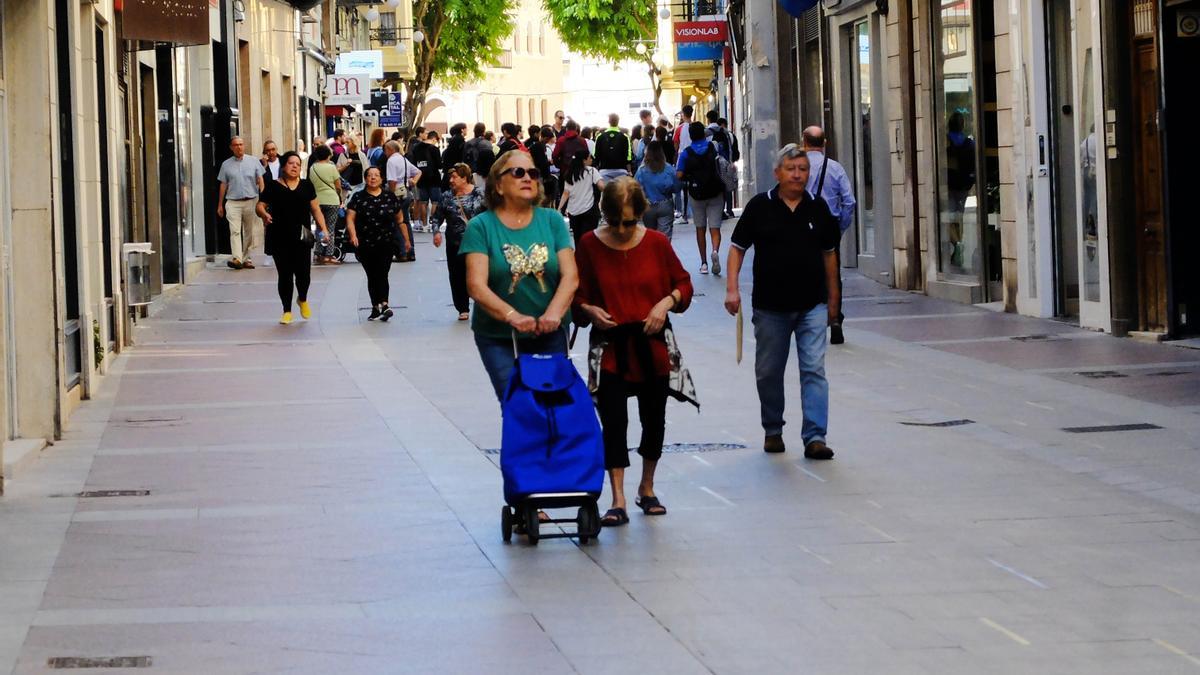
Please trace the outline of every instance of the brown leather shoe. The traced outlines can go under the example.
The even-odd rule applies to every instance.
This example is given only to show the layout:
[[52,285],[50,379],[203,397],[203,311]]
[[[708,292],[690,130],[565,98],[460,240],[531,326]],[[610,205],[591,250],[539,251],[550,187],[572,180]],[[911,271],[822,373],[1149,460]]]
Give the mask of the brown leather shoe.
[[824,441],[812,441],[806,445],[804,455],[807,459],[820,460],[831,460],[834,456],[834,452],[827,445]]
[[255,265],[253,264],[251,260],[247,259],[242,262],[242,269],[255,269]]
[[786,450],[784,442],[781,434],[776,434],[774,435],[766,435],[763,448],[766,453],[782,453]]
[[227,261],[227,266],[232,269],[238,270],[243,268],[243,264],[238,258],[232,258]]

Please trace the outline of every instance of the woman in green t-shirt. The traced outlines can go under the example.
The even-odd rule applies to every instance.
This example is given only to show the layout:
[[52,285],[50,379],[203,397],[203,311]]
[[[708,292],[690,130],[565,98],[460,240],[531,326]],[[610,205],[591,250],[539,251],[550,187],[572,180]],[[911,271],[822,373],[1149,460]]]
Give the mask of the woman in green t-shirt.
[[578,282],[571,235],[561,215],[556,210],[535,206],[544,200],[541,178],[528,152],[509,151],[496,160],[487,176],[485,197],[489,210],[470,220],[459,251],[466,257],[468,294],[475,300],[472,327],[479,352],[498,399],[502,398],[513,368],[513,333],[519,334],[518,348],[525,353],[565,352],[567,348],[565,325],[570,322],[569,310]]
[[[310,158],[309,179],[315,190],[323,216],[331,234],[335,233],[341,204],[341,178],[338,170],[331,160],[333,152],[326,144],[315,148]],[[317,264],[341,264],[335,258],[321,254],[324,247],[318,247]]]

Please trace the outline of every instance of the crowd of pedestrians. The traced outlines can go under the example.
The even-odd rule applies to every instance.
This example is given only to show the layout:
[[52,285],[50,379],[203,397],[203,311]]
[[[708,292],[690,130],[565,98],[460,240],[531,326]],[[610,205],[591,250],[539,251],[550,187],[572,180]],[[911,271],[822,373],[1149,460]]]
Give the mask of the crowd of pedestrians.
[[444,142],[438,133],[418,128],[407,138],[375,129],[362,150],[358,139],[338,129],[329,140],[312,138],[311,153],[278,151],[274,142],[265,142],[261,158],[246,156],[243,139],[233,138],[230,157],[221,165],[218,216],[229,219],[232,269],[250,269],[255,214],[265,226],[265,251],[274,261],[283,313],[279,323],[291,324],[294,299],[304,320],[313,316],[307,297],[313,264],[339,264],[328,252],[340,240],[362,265],[371,306],[369,320],[391,320],[388,276],[393,263],[415,260],[414,231],[430,231],[435,247],[445,246],[450,294],[459,321],[470,321],[480,359],[498,400],[503,400],[517,353],[566,352],[569,326],[588,327],[589,385],[601,422],[613,502],[601,523],[615,527],[629,522],[624,483],[629,398],[636,398],[642,434],[638,449],[643,464],[634,504],[649,516],[668,512],[653,485],[664,442],[668,398],[698,404],[668,317],[688,309],[693,297],[692,278],[670,243],[676,226],[694,225],[700,274],[727,274],[724,307],[737,316],[743,311],[738,278],[747,250],[754,248],[751,314],[755,338],[755,369],[766,452],[784,452],[784,374],[794,340],[800,369],[804,455],[811,459],[832,459],[828,433],[828,384],[823,370],[827,327],[834,343],[842,341],[838,242],[853,220],[855,203],[845,169],[824,154],[824,133],[818,126],[804,130],[802,146],[790,144],[778,152],[774,188],[750,199],[737,221],[726,258],[721,252],[722,226],[733,215],[738,145],[725,120],[710,111],[705,122],[693,121],[692,106],[683,106],[677,126],[644,110],[628,132],[614,113],[604,129],[584,128],[558,110],[551,126],[501,125],[499,139],[482,124],[454,124]]

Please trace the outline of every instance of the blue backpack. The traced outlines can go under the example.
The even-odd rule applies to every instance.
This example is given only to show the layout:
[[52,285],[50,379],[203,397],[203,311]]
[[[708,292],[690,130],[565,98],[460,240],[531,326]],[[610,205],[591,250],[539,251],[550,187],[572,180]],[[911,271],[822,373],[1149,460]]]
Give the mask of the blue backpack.
[[604,452],[601,431],[592,400],[586,384],[565,354],[520,354],[510,379],[502,406],[503,416],[501,454],[501,464],[506,502],[515,507],[522,498],[537,493],[587,492],[598,494],[602,491],[604,478]]

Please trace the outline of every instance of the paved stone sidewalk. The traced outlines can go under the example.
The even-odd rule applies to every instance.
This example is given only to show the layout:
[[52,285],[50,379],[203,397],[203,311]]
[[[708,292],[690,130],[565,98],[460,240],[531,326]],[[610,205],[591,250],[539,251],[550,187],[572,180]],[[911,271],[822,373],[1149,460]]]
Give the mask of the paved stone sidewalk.
[[[314,269],[315,320],[278,327],[272,270],[208,270],[142,326],[105,390],[73,417],[70,432],[13,482],[0,503],[0,672],[41,673],[55,657],[147,657],[153,666],[90,672],[250,673],[1200,673],[1200,352],[1110,338],[1056,323],[995,313],[886,289],[850,275],[846,346],[830,349],[833,463],[810,463],[800,457],[798,392],[792,376],[787,455],[762,454],[750,341],[742,365],[733,361],[733,322],[722,310],[723,279],[698,275],[696,304],[674,322],[703,403],[703,412],[672,403],[667,442],[745,448],[669,453],[661,463],[659,493],[671,514],[605,532],[594,546],[556,539],[535,547],[500,542],[498,461],[499,415],[466,325],[453,320],[440,252],[422,242],[419,262],[393,268],[393,296],[403,308],[391,324],[366,323],[365,281],[358,265]],[[697,267],[692,243],[681,234],[675,243],[687,267]],[[149,491],[139,496],[75,497],[82,490]]]

